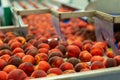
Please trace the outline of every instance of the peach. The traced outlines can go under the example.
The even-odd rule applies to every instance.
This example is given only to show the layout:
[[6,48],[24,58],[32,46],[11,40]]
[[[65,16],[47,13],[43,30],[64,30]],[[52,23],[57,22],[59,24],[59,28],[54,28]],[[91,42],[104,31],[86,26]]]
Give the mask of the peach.
[[66,70],[62,73],[64,74],[68,74],[77,72],[74,70]]
[[34,49],[30,49],[25,53],[28,55],[32,55],[34,57],[38,52],[36,48],[32,48]]
[[25,53],[21,52],[17,53],[13,55],[16,56],[22,59],[25,55]]
[[92,57],[92,55],[87,51],[81,51],[79,57],[80,60],[84,62],[89,62]]
[[33,46],[30,46],[25,49],[24,50],[25,54],[26,53],[30,50],[36,50],[37,52],[37,48],[32,45]]
[[90,61],[91,61],[92,64],[94,61],[99,61],[103,62],[104,60],[105,59],[101,56],[93,56]]
[[0,38],[2,41],[5,37],[4,33],[1,31],[0,32]]
[[66,61],[69,62],[74,66],[80,62],[81,61],[77,58],[73,57],[70,58]]
[[38,48],[38,53],[44,53],[48,54],[48,49],[44,48],[40,48],[39,50]]
[[35,58],[35,63],[37,64],[41,61],[48,61],[48,55],[45,53],[40,53],[36,55]]
[[89,69],[90,68],[88,64],[85,62],[81,62],[77,64],[76,63],[75,70],[77,72],[79,72],[83,69],[88,68]]
[[119,64],[120,66],[120,55],[118,55],[113,58],[116,60],[118,66]]
[[10,46],[7,44],[5,43],[0,46],[0,50],[6,49],[11,50]]
[[22,63],[22,59],[16,56],[11,56],[8,61],[8,64],[11,64],[16,66],[17,67]]
[[33,45],[35,44],[37,40],[36,39],[32,39],[27,42]]
[[29,55],[25,55],[24,57],[23,55],[22,61],[25,62],[29,62],[33,64],[34,64],[35,61],[33,56]]
[[90,71],[91,70],[87,68],[83,68],[83,70],[82,68],[80,72]]
[[5,43],[7,43],[11,40],[10,37],[5,37],[3,41]]
[[13,32],[9,31],[5,33],[5,36],[10,37],[12,39],[16,38],[15,37],[15,34]]
[[4,61],[8,62],[8,61],[11,56],[7,54],[3,55],[0,57],[0,59],[6,60]]
[[8,43],[8,44],[10,47],[12,43],[17,42],[19,42],[17,40],[13,39],[11,39]]
[[84,45],[88,43],[92,44],[93,45],[94,44],[93,41],[89,40],[84,40],[82,43],[82,45]]
[[3,45],[3,42],[0,38],[0,46]]
[[103,48],[105,52],[107,49],[107,43],[105,42],[97,42],[93,45],[95,46],[99,46]]
[[4,67],[3,70],[4,71],[7,73],[11,72],[13,70],[18,68],[14,65],[8,65]]
[[113,51],[107,51],[106,56],[110,58],[114,58],[115,55],[114,55]]
[[67,47],[67,51],[66,55],[68,58],[73,57],[79,58],[77,57],[79,57],[80,51],[79,47],[78,47],[74,45],[68,45]]
[[23,44],[27,41],[26,40],[24,37],[20,36],[16,37],[15,39],[22,44]]
[[23,70],[28,76],[30,76],[34,70],[34,65],[32,63],[28,62],[23,62],[25,63],[20,64],[18,68],[19,69]]
[[43,70],[35,70],[31,75],[31,77],[38,78],[42,77],[46,77],[47,75],[47,73]]
[[54,73],[54,74],[61,75],[62,74],[62,70],[58,68],[50,68],[47,72],[47,74]]
[[53,52],[49,52],[48,56],[49,54],[49,59],[52,57],[56,56],[63,57],[63,55],[61,51],[59,52],[60,51],[55,51]]
[[58,48],[65,56],[67,49],[66,51],[66,47],[60,44],[61,45],[56,46],[57,50]]
[[7,64],[7,62],[5,60],[1,59],[0,60],[0,70],[2,70]]
[[[46,73],[50,68],[51,67],[49,63],[45,61],[41,61],[38,63],[37,70],[44,70]],[[42,65],[42,66],[41,67],[41,65]]]
[[99,61],[94,61],[91,65],[91,70],[102,69],[100,68],[105,68],[105,64],[104,66],[103,62]]
[[50,49],[53,49],[54,48],[59,44],[57,40],[53,39],[51,39],[48,43],[50,47]]
[[118,66],[117,65],[117,61],[113,58],[108,58],[107,60],[103,60],[105,61],[103,62],[107,68],[112,67]]
[[62,58],[58,56],[53,56],[55,57],[51,57],[48,62],[50,62],[48,63],[52,66],[50,67],[58,67],[64,62],[63,58]]
[[25,38],[27,42],[30,40],[35,38],[36,37],[32,34],[27,34]]
[[78,46],[81,51],[82,47],[82,42],[77,40],[78,41],[75,41],[71,44],[74,45]]
[[24,50],[22,48],[18,47],[16,48],[12,51],[14,53],[12,54],[20,53],[20,52],[24,53]]
[[90,53],[94,56],[98,56],[96,55],[103,56],[104,55],[104,51],[103,48],[102,48],[99,46],[94,46],[90,49]]
[[[40,41],[36,41],[34,44],[34,45],[37,49],[42,42]],[[46,42],[45,44],[47,44]]]
[[37,40],[43,43],[48,43],[48,39],[47,38],[42,36],[43,37],[41,37]]
[[43,48],[45,48],[49,50],[50,48],[50,46],[46,43],[42,43],[38,45],[38,49]]
[[0,71],[0,80],[7,80],[7,75],[9,75],[5,72],[4,71]]
[[65,46],[66,48],[68,46],[68,42],[66,41],[62,41],[58,44]]
[[57,74],[53,73],[51,73],[46,76],[48,77],[57,76]]
[[11,51],[7,49],[4,49],[0,51],[0,56],[5,55],[5,54],[12,55],[12,52]]
[[30,43],[25,43],[23,46],[23,48],[24,50],[30,47],[32,47],[34,46]]
[[8,80],[23,80],[27,77],[28,77],[24,71],[20,69],[15,69],[10,72],[9,73],[7,79]]
[[12,50],[13,50],[18,47],[22,47],[22,44],[20,42],[16,41],[15,42],[10,45],[12,46],[10,46]]
[[65,62],[61,64],[59,68],[63,71],[68,70],[73,70],[74,68],[72,64],[68,62]]
[[86,50],[90,52],[90,50],[93,45],[94,44],[87,43],[82,46],[82,50]]

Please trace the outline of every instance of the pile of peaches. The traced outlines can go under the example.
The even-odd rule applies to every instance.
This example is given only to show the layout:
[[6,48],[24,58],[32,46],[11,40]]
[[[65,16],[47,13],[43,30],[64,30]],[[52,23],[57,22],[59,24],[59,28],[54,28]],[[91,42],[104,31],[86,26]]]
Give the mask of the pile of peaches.
[[81,72],[86,71],[100,69],[118,66],[120,65],[120,55],[116,55],[115,57],[114,53],[110,50],[109,50],[107,45],[106,42],[94,42],[90,40],[85,40],[82,42],[78,40],[72,42],[71,44],[66,41],[60,41],[54,38],[48,39],[46,37],[40,36],[36,36],[32,34],[27,34],[26,37],[18,36],[16,36],[16,34],[12,32],[5,32],[7,33],[0,32],[0,76],[0,80],[28,80],[34,78],[38,78],[51,76],[55,76],[64,74],[68,74],[77,72]]

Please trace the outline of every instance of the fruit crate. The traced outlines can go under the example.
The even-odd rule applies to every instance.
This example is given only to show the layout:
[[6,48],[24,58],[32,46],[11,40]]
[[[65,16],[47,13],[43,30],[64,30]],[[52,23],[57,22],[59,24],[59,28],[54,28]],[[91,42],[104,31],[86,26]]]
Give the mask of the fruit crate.
[[11,0],[12,7],[15,12],[19,15],[27,15],[31,14],[44,13],[48,13],[51,11],[49,9],[41,4],[36,2],[37,1],[31,0],[18,0],[20,1],[16,0]]
[[[108,79],[111,80],[115,80],[113,79],[119,80],[120,76],[119,78],[120,71],[119,73],[120,68],[119,65],[118,67],[114,67],[103,69],[94,70],[83,72],[74,73],[61,75],[57,76],[50,77],[40,78],[30,79],[33,80],[104,80]],[[60,19],[66,19],[76,17],[91,17],[89,18],[94,17],[96,17],[100,19],[104,20],[111,23],[120,23],[120,16],[114,16],[107,14],[103,12],[97,11],[90,11],[74,12],[59,12],[55,10],[51,9],[52,14],[57,18]]]

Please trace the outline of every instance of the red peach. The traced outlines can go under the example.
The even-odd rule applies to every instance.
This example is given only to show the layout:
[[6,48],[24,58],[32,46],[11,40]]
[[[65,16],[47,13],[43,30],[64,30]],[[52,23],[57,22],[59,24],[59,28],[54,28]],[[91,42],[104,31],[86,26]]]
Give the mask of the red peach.
[[40,53],[36,55],[35,58],[35,63],[37,64],[41,61],[48,61],[48,55],[45,53]]
[[68,62],[65,62],[61,64],[59,68],[63,71],[68,70],[73,70],[74,68],[72,64]]
[[87,51],[82,51],[81,53],[80,51],[79,59],[84,62],[89,62],[92,57],[92,55]]
[[79,72],[83,69],[88,68],[89,70],[89,65],[85,62],[82,62],[78,63],[75,67],[75,71],[78,72]]
[[5,60],[1,59],[0,60],[0,70],[2,70],[7,64],[7,62]]
[[13,53],[11,51],[7,49],[4,49],[0,51],[0,56],[7,54],[10,55]]
[[103,62],[99,61],[94,61],[91,65],[91,70],[102,69],[100,68],[105,68],[105,64],[104,66]]
[[105,52],[107,49],[107,43],[105,42],[97,42],[93,45],[95,46],[99,46],[103,48]]
[[47,72],[47,74],[54,73],[54,74],[61,75],[62,74],[62,70],[58,68],[50,68]]
[[33,45],[29,43],[25,43],[23,46],[23,48],[24,50],[30,47],[33,47]]
[[117,60],[116,62],[115,58],[106,58],[108,59],[103,61],[103,62],[107,68],[112,67],[118,66],[117,65]]
[[28,55],[30,55],[34,57],[38,52],[36,48],[32,49],[30,49],[25,53]]
[[85,50],[90,51],[90,50],[93,45],[94,44],[87,43],[83,45],[82,50]]
[[7,80],[24,80],[27,76],[23,70],[19,69],[15,69],[11,71],[8,75]]
[[64,62],[63,58],[62,58],[58,56],[53,56],[55,57],[51,57],[48,62],[50,62],[48,63],[52,66],[50,67],[58,67]]
[[16,66],[17,67],[22,63],[22,59],[16,56],[11,56],[8,61],[8,64],[11,64]]
[[46,77],[47,75],[47,73],[43,70],[35,70],[31,75],[31,77],[38,78],[42,77]]
[[44,48],[40,48],[39,50],[38,48],[38,53],[44,53],[48,54],[48,49]]
[[33,56],[29,55],[25,55],[22,59],[23,62],[29,62],[33,64],[34,64],[34,60],[35,61]]
[[79,57],[80,51],[79,47],[78,47],[74,45],[68,45],[67,47],[67,51],[66,55],[68,58],[73,57],[79,58],[77,57]]
[[12,51],[13,50],[18,47],[21,47],[23,45],[19,42],[17,41],[13,43],[12,43],[10,47],[11,47]]
[[82,42],[77,40],[78,41],[74,41],[72,44],[72,45],[76,45],[77,46],[81,49],[82,49]]
[[61,45],[56,46],[57,50],[58,48],[65,56],[67,49],[66,51],[66,47],[60,44]]
[[14,54],[14,56],[16,56],[22,59],[25,55],[25,53],[21,52],[19,53]]
[[20,53],[20,52],[24,53],[24,50],[22,48],[18,47],[13,50],[13,54]]
[[118,66],[119,64],[120,66],[120,55],[118,55],[113,58],[116,60]]
[[62,73],[64,74],[68,74],[77,72],[74,70],[66,70]]
[[54,48],[59,44],[57,40],[53,39],[51,39],[48,43],[50,47],[50,49],[53,49]]
[[43,48],[45,48],[49,50],[50,48],[50,46],[46,43],[42,43],[38,45],[38,49]]
[[0,80],[7,80],[7,75],[9,75],[5,72],[4,71],[0,71]]
[[104,60],[105,59],[101,56],[93,56],[90,61],[91,61],[92,64],[94,61],[99,61],[103,62]]
[[3,54],[0,58],[1,59],[5,60],[7,63],[10,57],[10,55],[6,54],[4,56]]
[[32,63],[28,62],[23,62],[25,63],[20,64],[18,68],[19,69],[23,70],[28,76],[30,76],[34,70],[34,65]]
[[7,73],[11,72],[13,70],[18,68],[14,65],[8,65],[4,67],[3,70],[4,71]]
[[104,51],[103,48],[102,48],[98,46],[93,46],[90,51],[90,53],[94,56],[98,56],[96,55],[103,56],[104,55]]
[[108,56],[106,57],[113,58],[115,56],[113,52],[114,51],[107,51],[106,55]]
[[[38,63],[37,70],[44,70],[46,73],[50,68],[51,67],[48,62],[44,61],[41,61]],[[42,66],[41,67],[41,65],[42,65]]]

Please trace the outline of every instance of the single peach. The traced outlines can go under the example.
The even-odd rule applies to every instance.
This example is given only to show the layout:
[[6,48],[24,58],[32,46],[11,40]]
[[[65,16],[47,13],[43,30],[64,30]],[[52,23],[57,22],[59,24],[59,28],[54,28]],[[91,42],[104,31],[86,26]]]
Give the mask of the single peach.
[[16,56],[11,56],[8,61],[8,64],[11,64],[16,66],[17,67],[22,63],[22,59]]
[[[44,70],[46,73],[50,68],[51,67],[49,63],[45,61],[41,61],[38,63],[37,70]],[[42,65],[42,66],[41,67],[41,65]]]
[[95,46],[99,46],[103,48],[105,52],[107,49],[107,43],[105,42],[97,42],[93,45]]
[[61,45],[56,46],[56,48],[60,50],[63,54],[64,55],[65,55],[67,50],[66,51],[66,47],[60,44]]
[[35,58],[35,63],[37,64],[41,61],[48,61],[48,55],[45,53],[40,53],[36,55]]
[[77,57],[79,57],[80,51],[79,47],[78,47],[74,45],[68,45],[67,47],[67,51],[66,55],[68,58],[73,57],[79,58]]
[[0,59],[6,60],[4,61],[8,62],[8,61],[11,56],[7,54],[3,55],[0,57]]
[[120,66],[120,55],[118,55],[113,58],[116,60],[118,66],[119,64]]
[[63,57],[63,55],[61,51],[60,52],[58,51],[54,52],[56,51],[52,52],[49,52],[48,57],[49,55],[49,59],[52,57],[56,56]]
[[20,36],[16,37],[15,39],[22,44],[23,44],[27,41],[26,40],[24,37]]
[[16,41],[15,42],[10,45],[12,46],[10,46],[12,50],[13,50],[18,47],[22,47],[22,44],[20,42]]
[[87,51],[81,51],[79,57],[80,60],[84,62],[89,62],[92,57],[92,55]]
[[51,57],[48,62],[50,62],[48,63],[52,66],[50,67],[58,67],[64,62],[63,58],[62,58],[58,56],[53,56],[55,57]]
[[18,68],[19,69],[23,70],[28,76],[30,76],[34,70],[34,65],[32,63],[28,62],[23,62],[25,63],[20,64]]
[[4,71],[7,73],[11,72],[13,70],[18,68],[14,65],[10,65],[12,64],[6,66],[3,68],[3,72]]
[[115,58],[106,58],[108,59],[103,61],[105,62],[103,62],[107,68],[112,67],[118,66],[117,65],[117,60],[116,62]]
[[4,71],[0,71],[0,80],[7,80],[7,75],[9,75],[5,72]]
[[38,52],[36,48],[32,48],[34,49],[30,49],[25,53],[28,55],[32,55],[34,57]]
[[50,68],[47,72],[47,74],[54,73],[54,74],[61,75],[62,74],[62,70],[58,68]]
[[35,70],[31,75],[31,77],[38,78],[42,77],[46,77],[47,75],[47,73],[43,70]]
[[1,59],[0,60],[0,70],[2,70],[7,64],[7,62],[5,60]]
[[72,64],[68,62],[65,62],[61,64],[59,68],[63,71],[68,70],[73,70],[74,68]]
[[102,69],[100,68],[105,68],[105,64],[104,66],[103,62],[99,61],[94,61],[91,65],[91,70]]
[[22,48],[18,47],[16,48],[12,51],[14,53],[12,54],[20,53],[20,52],[24,53],[24,50]]
[[92,64],[94,61],[99,61],[103,62],[104,60],[105,59],[101,56],[93,56],[90,61],[91,61]]
[[44,53],[48,54],[48,49],[44,48],[40,48],[39,50],[38,48],[38,53]]
[[74,45],[78,46],[81,51],[82,47],[82,42],[77,40],[78,41],[75,41],[71,44]]
[[24,57],[23,55],[22,61],[25,62],[29,62],[33,64],[34,64],[35,61],[33,56],[29,55],[25,55]]
[[24,71],[20,69],[15,69],[10,72],[9,73],[7,79],[8,80],[23,80],[27,77],[28,77]]
[[114,58],[115,55],[114,55],[113,51],[107,51],[106,54],[107,57],[110,58]]
[[38,49],[43,48],[45,48],[49,50],[50,48],[50,46],[46,43],[42,43],[38,45]]
[[21,52],[15,54],[12,56],[16,56],[22,59],[25,55],[25,53]]
[[0,46],[3,45],[3,42],[0,38]]
[[90,52],[90,50],[93,45],[94,44],[88,43],[87,43],[82,46],[82,50],[86,50]]
[[66,61],[69,62],[74,66],[80,62],[81,61],[77,58],[73,57],[70,58]]
[[76,63],[75,70],[77,72],[79,72],[83,69],[88,68],[89,69],[90,68],[88,64],[85,62],[81,62],[77,64]]
[[53,39],[51,39],[48,43],[50,47],[50,49],[53,49],[54,48],[59,44],[57,40]]

